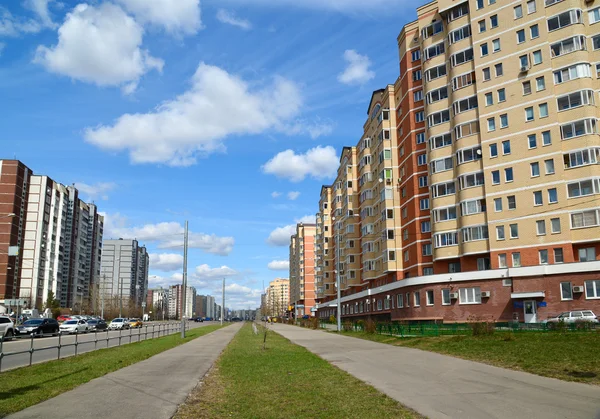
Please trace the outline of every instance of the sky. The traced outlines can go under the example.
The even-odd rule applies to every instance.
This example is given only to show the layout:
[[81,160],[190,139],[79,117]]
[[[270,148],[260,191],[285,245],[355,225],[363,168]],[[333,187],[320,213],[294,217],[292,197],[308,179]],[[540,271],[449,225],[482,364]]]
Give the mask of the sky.
[[0,0],[0,158],[21,160],[37,174],[47,175],[59,183],[77,185],[84,200],[93,201],[105,216],[104,238],[135,238],[150,251],[150,287],[166,286],[181,282],[183,258],[183,223],[189,221],[188,283],[200,294],[220,295],[222,278],[227,278],[226,306],[234,309],[257,308],[263,287],[277,277],[288,278],[288,240],[297,222],[314,222],[321,186],[334,180],[342,147],[356,145],[361,136],[371,93],[395,81],[399,71],[396,39],[403,25],[416,18],[416,0],[91,0],[86,3],[67,0]]

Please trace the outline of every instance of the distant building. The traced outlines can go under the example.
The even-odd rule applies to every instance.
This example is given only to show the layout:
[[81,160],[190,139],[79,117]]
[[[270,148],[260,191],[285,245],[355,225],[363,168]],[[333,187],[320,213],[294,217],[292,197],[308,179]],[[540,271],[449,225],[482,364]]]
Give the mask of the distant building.
[[290,305],[294,306],[298,316],[302,316],[306,314],[312,315],[311,309],[315,306],[315,262],[314,258],[315,254],[315,244],[316,224],[309,224],[299,223],[296,227],[296,234],[291,236],[290,249],[290,274],[289,279]]
[[[182,285],[180,284],[170,286],[169,290],[168,311],[169,318],[176,319],[181,318],[182,308]],[[184,317],[189,318],[193,317],[196,310],[196,288],[188,286],[186,290],[185,302],[186,300]]]

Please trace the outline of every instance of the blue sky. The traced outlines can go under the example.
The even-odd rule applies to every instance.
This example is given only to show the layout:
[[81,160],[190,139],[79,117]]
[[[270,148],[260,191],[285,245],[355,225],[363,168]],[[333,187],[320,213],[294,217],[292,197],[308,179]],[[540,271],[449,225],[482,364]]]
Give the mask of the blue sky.
[[395,81],[398,74],[396,37],[404,24],[416,17],[416,1],[396,0],[97,0],[86,3],[52,0],[0,0],[0,140],[4,158],[18,158],[34,170],[64,184],[76,183],[85,199],[94,200],[106,217],[106,237],[137,237],[152,253],[150,286],[176,284],[180,279],[184,219],[190,222],[189,283],[202,293],[217,295],[222,277],[228,277],[228,307],[253,308],[259,304],[262,285],[279,276],[286,277],[290,228],[296,221],[309,219],[316,213],[321,185],[332,182],[342,146],[355,144],[360,137],[371,92]]

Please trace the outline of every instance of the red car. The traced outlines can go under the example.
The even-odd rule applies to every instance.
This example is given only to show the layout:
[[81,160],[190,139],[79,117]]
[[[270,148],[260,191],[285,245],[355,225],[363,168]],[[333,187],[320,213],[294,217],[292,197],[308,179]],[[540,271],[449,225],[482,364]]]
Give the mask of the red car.
[[58,316],[56,320],[59,322],[62,322],[67,320],[71,317],[66,315],[61,315],[59,316]]

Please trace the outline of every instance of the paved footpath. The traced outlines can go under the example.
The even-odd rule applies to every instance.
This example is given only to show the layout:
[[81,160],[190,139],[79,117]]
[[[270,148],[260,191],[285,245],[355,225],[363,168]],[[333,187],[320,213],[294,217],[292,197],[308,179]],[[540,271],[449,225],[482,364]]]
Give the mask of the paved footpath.
[[179,406],[208,371],[219,355],[239,330],[243,323],[237,323],[198,338],[179,346],[156,355],[148,359],[95,379],[72,390],[10,416],[7,418],[75,418],[80,419],[115,418],[126,419],[130,418],[159,419],[167,419],[172,417]]
[[432,419],[443,418],[477,419],[486,418],[532,419],[539,418],[600,419],[600,387],[537,376],[532,374],[500,368],[425,351],[394,346],[287,325],[273,324],[272,329],[296,344],[300,345],[407,406]]

